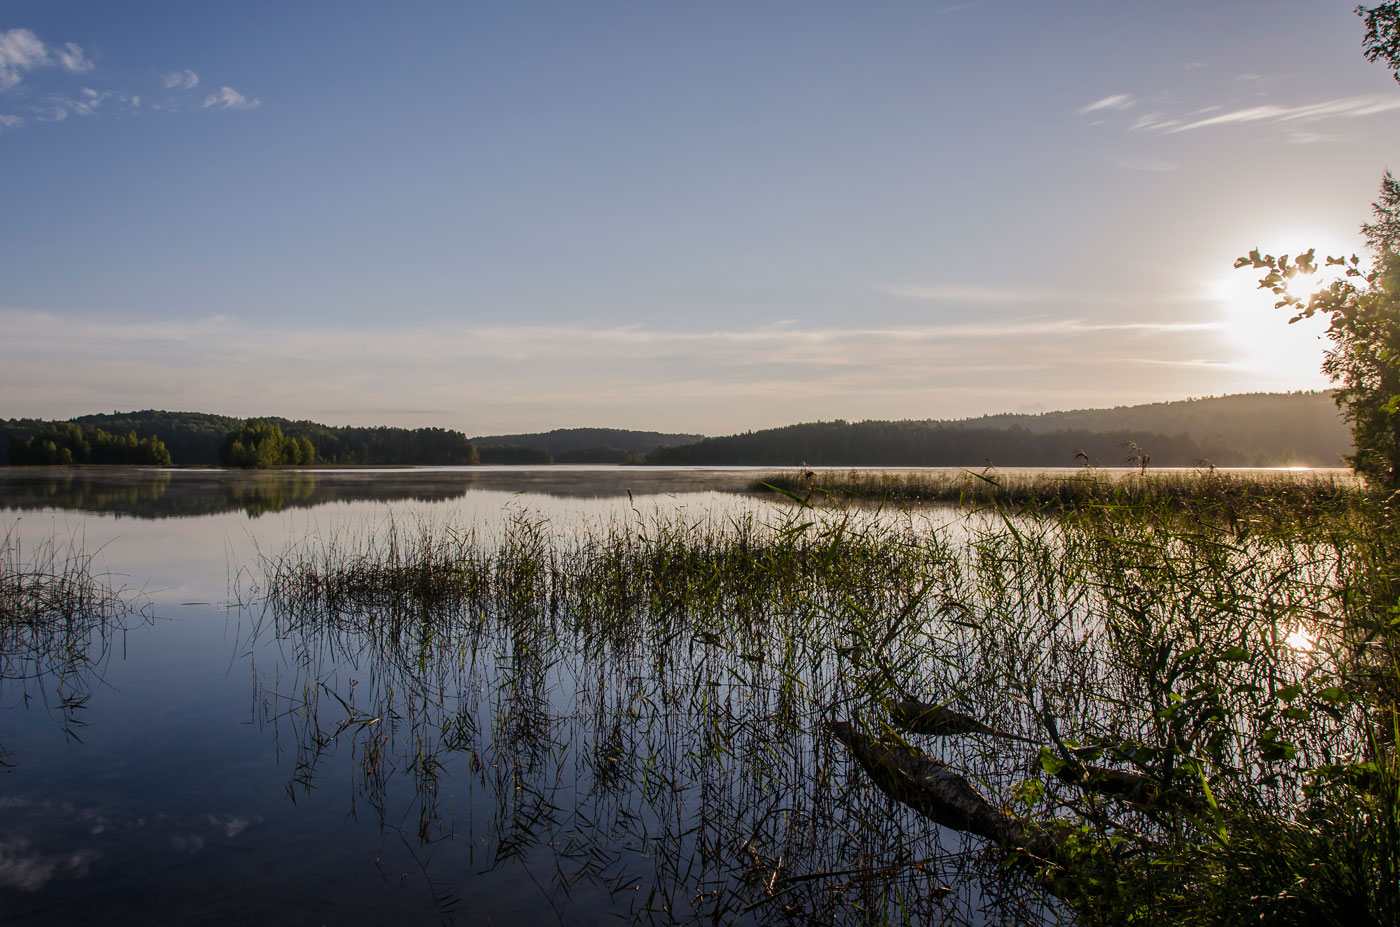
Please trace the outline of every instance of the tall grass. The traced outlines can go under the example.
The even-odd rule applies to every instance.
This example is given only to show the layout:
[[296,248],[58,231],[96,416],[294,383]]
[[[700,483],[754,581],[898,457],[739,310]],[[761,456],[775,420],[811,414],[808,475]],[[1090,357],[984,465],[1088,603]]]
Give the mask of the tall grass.
[[996,505],[1009,510],[1073,511],[1106,506],[1127,506],[1154,513],[1165,507],[1222,517],[1237,516],[1256,509],[1268,509],[1307,518],[1363,504],[1362,489],[1353,476],[1336,471],[1235,472],[1211,469],[1155,471],[1082,469],[1056,472],[985,469],[981,470],[892,471],[888,470],[804,470],[773,473],[754,483],[752,490],[772,489],[812,504],[863,499],[898,504],[942,502],[963,505]]
[[[299,656],[301,696],[272,701],[267,723],[292,726],[308,777],[322,752],[347,743],[360,761],[360,793],[388,818],[393,781],[410,782],[421,841],[454,829],[440,793],[442,768],[467,769],[499,802],[484,830],[495,866],[522,859],[548,842],[561,848],[553,892],[583,883],[619,890],[618,903],[632,919],[884,921],[1169,922],[1305,921],[1352,909],[1383,921],[1396,906],[1392,586],[1395,533],[1383,513],[1347,488],[1244,487],[1233,476],[1195,503],[1183,491],[1095,488],[1114,502],[974,511],[797,507],[769,517],[640,516],[566,534],[522,513],[498,537],[439,525],[390,524],[371,534],[310,540],[267,561],[268,609],[255,633],[276,635]],[[834,720],[934,755],[1054,852],[1032,857],[932,823],[875,787],[825,732]],[[885,706],[911,696],[957,711],[1009,736],[924,737],[898,731]],[[1117,795],[1096,787],[1113,774],[1144,787]],[[1229,502],[1244,492],[1259,503],[1248,512]]]
[[[0,543],[0,699],[6,704],[17,701],[27,705],[36,700],[46,706],[70,738],[78,740],[86,701],[110,654],[112,643],[134,617],[149,618],[136,596],[93,567],[94,553],[86,551],[80,539],[69,539],[65,544],[50,536],[25,549],[16,526],[9,527]],[[0,745],[0,764],[6,763],[9,756]]]

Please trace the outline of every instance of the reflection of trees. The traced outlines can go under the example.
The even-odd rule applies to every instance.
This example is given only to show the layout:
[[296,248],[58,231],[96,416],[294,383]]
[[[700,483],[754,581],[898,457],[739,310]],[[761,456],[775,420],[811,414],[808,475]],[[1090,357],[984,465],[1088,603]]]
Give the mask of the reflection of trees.
[[21,472],[0,473],[0,500],[6,508],[21,510],[48,508],[116,514],[150,519],[192,517],[238,511],[253,517],[294,508],[308,508],[332,502],[365,501],[442,501],[461,497],[469,484],[461,479],[437,484],[394,474],[319,474],[302,471],[235,473],[208,471],[74,470],[52,475]]
[[[147,611],[135,609],[127,593],[108,584],[106,578],[93,572],[92,556],[71,543],[65,549],[49,538],[25,552],[14,529],[5,535],[0,552],[0,706],[43,704],[71,739],[78,740],[78,731],[94,682],[100,680],[116,636],[128,628],[133,617],[149,619]],[[5,765],[7,753],[0,744],[0,765]]]
[[564,468],[525,470],[340,470],[326,471],[280,470],[256,472],[208,470],[152,470],[131,468],[43,470],[0,467],[0,507],[18,510],[49,508],[117,514],[150,519],[199,516],[244,510],[251,517],[292,508],[312,507],[334,502],[377,501],[439,502],[460,498],[472,489],[539,493],[568,498],[614,497],[715,489],[745,491],[752,475],[695,471],[673,473],[615,468],[603,471],[581,471]]
[[[860,694],[832,640],[851,641],[861,618],[846,603],[856,591],[896,600],[910,591],[903,565],[846,554],[843,588],[824,587],[794,568],[803,558],[766,559],[776,541],[751,524],[723,550],[623,538],[563,547],[540,526],[520,519],[496,545],[440,535],[383,548],[284,559],[274,566],[273,593],[249,636],[278,648],[278,667],[260,667],[257,698],[265,725],[295,753],[292,794],[319,781],[347,757],[355,772],[355,801],[367,803],[389,833],[402,833],[420,852],[439,851],[424,867],[448,908],[471,871],[517,867],[536,879],[552,904],[587,896],[637,922],[968,920],[979,896],[966,875],[980,860],[958,837],[930,828],[865,785],[822,731],[831,708]],[[475,847],[469,866],[449,846]]]
[[95,512],[114,512],[135,514],[149,509],[164,496],[170,484],[171,474],[167,471],[140,471],[137,478],[119,481],[91,477],[79,470],[68,470],[60,473],[26,473],[23,477],[9,476],[0,483],[5,507],[15,509],[57,508]]

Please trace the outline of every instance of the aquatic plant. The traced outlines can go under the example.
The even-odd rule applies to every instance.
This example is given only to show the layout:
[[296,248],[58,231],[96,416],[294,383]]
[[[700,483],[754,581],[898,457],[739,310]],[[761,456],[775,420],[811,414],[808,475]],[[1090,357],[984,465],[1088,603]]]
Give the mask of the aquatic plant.
[[[68,737],[78,741],[83,709],[110,653],[113,639],[129,627],[132,619],[149,620],[149,611],[140,604],[139,597],[94,568],[94,553],[86,550],[80,538],[61,543],[49,536],[27,550],[22,547],[17,526],[8,527],[0,544],[0,703],[40,701],[55,717]],[[0,746],[0,765],[7,762],[8,754]]]
[[[987,916],[1024,921],[1222,920],[1242,909],[1273,920],[1316,915],[1331,892],[1383,913],[1394,894],[1393,714],[1381,712],[1393,646],[1383,621],[1395,533],[1380,512],[1347,485],[1240,487],[1233,476],[1214,497],[1114,489],[1115,504],[979,509],[796,506],[769,516],[640,515],[567,533],[522,512],[498,536],[450,526],[390,523],[364,536],[309,540],[267,560],[268,606],[256,633],[273,633],[302,656],[301,696],[268,700],[267,724],[292,724],[309,777],[320,753],[347,743],[360,759],[360,791],[388,822],[394,795],[419,809],[412,839],[433,841],[459,827],[441,793],[443,768],[469,774],[497,803],[488,821],[467,825],[492,847],[492,865],[522,864],[546,841],[561,849],[553,891],[602,885],[632,919],[901,921],[921,918],[970,923]],[[973,826],[873,771],[895,749],[975,791],[995,825]],[[1314,852],[1335,845],[1337,863],[1321,874]]]
[[778,492],[797,501],[817,505],[863,500],[898,505],[917,503],[949,503],[961,505],[998,505],[1011,511],[1030,510],[1070,511],[1102,506],[1167,507],[1217,518],[1271,512],[1293,518],[1306,518],[1363,504],[1364,497],[1358,480],[1342,471],[1230,471],[1207,467],[1190,470],[1121,471],[1086,467],[1059,472],[1040,470],[865,470],[779,471],[762,476],[751,488]]

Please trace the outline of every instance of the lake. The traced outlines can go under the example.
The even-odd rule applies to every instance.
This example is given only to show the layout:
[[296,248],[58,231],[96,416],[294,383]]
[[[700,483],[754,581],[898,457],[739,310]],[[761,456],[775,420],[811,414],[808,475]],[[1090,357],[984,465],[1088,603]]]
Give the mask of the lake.
[[867,786],[822,731],[819,701],[839,689],[841,670],[816,647],[827,631],[774,631],[761,614],[743,641],[687,624],[638,631],[497,601],[420,619],[367,610],[306,614],[268,599],[268,566],[280,556],[366,549],[392,533],[463,537],[488,550],[544,533],[557,546],[624,526],[747,525],[760,534],[791,517],[786,500],[748,492],[755,470],[482,468],[271,472],[13,469],[0,472],[2,525],[18,563],[80,555],[131,607],[41,638],[7,640],[0,690],[0,910],[6,923],[415,923],[616,922],[862,920],[873,910],[898,919],[907,894],[958,920],[977,921],[976,845],[910,815]]
[[[983,839],[939,826],[886,795],[828,730],[834,720],[890,733],[890,698],[912,695],[969,712],[1000,733],[919,741],[996,803],[1049,827],[1071,808],[1101,808],[1075,784],[1046,776],[1035,751],[1051,738],[1127,745],[1160,742],[1172,695],[1157,666],[1165,652],[1224,695],[1197,727],[1243,745],[1277,736],[1274,692],[1329,678],[1357,544],[1314,529],[1308,502],[1279,474],[1270,483],[1304,519],[1177,522],[1132,506],[1066,521],[944,506],[851,505],[809,508],[753,484],[763,471],[733,468],[472,468],[262,472],[0,469],[4,590],[28,584],[22,612],[0,623],[0,907],[4,923],[594,923],[1059,923],[1065,912]],[[1258,783],[1277,805],[1298,800],[1302,771],[1359,746],[1355,714],[1327,705],[1291,734],[1298,762]],[[1200,490],[1242,485],[1198,475]],[[1248,768],[1225,751],[1219,773]]]

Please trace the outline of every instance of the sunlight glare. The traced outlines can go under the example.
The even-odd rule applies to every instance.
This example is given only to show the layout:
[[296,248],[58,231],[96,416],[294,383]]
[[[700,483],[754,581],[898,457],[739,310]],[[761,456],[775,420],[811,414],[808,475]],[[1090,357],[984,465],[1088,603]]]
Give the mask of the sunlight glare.
[[1310,652],[1314,650],[1317,640],[1316,636],[1310,632],[1300,623],[1285,638],[1286,645],[1295,651]]
[[[1275,308],[1278,296],[1258,286],[1262,271],[1247,267],[1236,269],[1227,266],[1211,272],[1205,286],[1206,299],[1215,304],[1216,318],[1221,326],[1221,346],[1230,365],[1245,371],[1282,375],[1295,384],[1290,386],[1281,381],[1274,388],[1325,388],[1329,384],[1319,369],[1329,344],[1326,335],[1329,321],[1321,316],[1289,323],[1295,313],[1286,308]],[[1349,255],[1363,251],[1363,243],[1357,234],[1335,228],[1293,229],[1258,231],[1258,244],[1263,253],[1295,255],[1313,246],[1320,272],[1312,278],[1298,278],[1293,293],[1303,298],[1340,276],[1340,269],[1323,266],[1327,255]]]
[[1299,379],[1296,388],[1324,388],[1327,380],[1319,371],[1328,343],[1325,337],[1328,320],[1318,317],[1289,324],[1292,314],[1286,308],[1275,308],[1276,296],[1269,291],[1257,288],[1259,273],[1246,269],[1224,271],[1208,285],[1208,298],[1217,305],[1217,317],[1222,326],[1222,342],[1230,364],[1245,370],[1272,373],[1286,373]]

